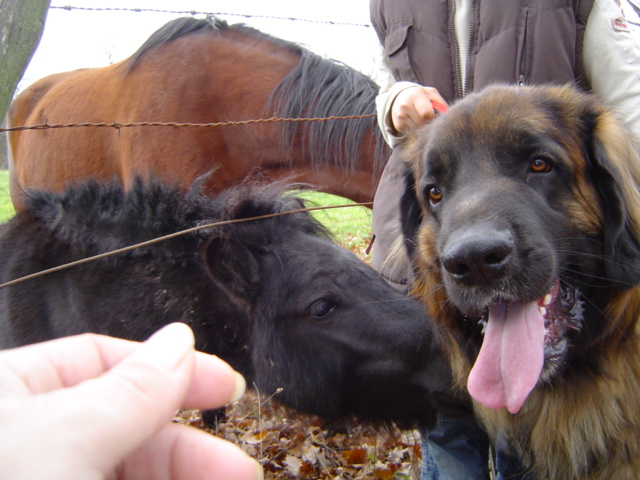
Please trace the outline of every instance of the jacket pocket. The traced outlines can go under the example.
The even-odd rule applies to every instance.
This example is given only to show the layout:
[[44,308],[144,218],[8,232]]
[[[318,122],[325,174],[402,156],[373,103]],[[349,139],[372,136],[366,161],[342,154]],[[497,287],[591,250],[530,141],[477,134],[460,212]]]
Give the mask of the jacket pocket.
[[388,61],[389,66],[396,81],[409,81],[419,83],[411,65],[408,46],[408,40],[413,22],[409,19],[390,25],[388,34],[385,39],[384,44],[384,54]]

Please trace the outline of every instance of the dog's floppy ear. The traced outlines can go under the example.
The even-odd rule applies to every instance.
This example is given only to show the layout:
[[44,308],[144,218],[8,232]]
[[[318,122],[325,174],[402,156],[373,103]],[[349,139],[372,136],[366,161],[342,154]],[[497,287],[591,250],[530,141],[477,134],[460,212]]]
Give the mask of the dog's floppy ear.
[[607,277],[616,282],[617,286],[625,288],[640,284],[640,148],[633,135],[616,120],[611,112],[605,109],[597,113],[591,139],[591,168],[596,187],[601,198],[603,213],[604,252]]
[[423,160],[428,137],[426,134],[429,124],[416,131],[412,132],[404,138],[402,143],[398,146],[400,159],[403,167],[402,173],[403,185],[401,196],[399,201],[401,230],[404,246],[410,258],[413,258],[417,243],[418,231],[423,220],[423,213],[418,196],[418,190],[423,168]]
[[404,185],[400,201],[400,212],[401,230],[403,237],[403,243],[410,258],[414,258],[413,257],[417,242],[416,236],[422,220],[422,212],[417,198],[415,187],[416,181],[413,174],[407,167],[403,176]]

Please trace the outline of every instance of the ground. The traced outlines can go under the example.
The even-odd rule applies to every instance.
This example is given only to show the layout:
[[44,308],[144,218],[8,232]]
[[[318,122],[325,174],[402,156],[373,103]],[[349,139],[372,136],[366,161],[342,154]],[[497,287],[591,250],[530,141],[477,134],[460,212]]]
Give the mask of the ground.
[[301,415],[286,408],[269,399],[262,399],[254,392],[248,392],[242,400],[227,407],[226,414],[215,428],[207,428],[202,421],[199,410],[180,411],[174,421],[207,431],[236,444],[263,465],[266,480],[283,479],[376,479],[383,480],[418,479],[420,474],[420,462],[419,435],[418,431],[403,431],[393,428],[376,428],[360,423],[355,423],[335,429],[325,425],[318,417]]

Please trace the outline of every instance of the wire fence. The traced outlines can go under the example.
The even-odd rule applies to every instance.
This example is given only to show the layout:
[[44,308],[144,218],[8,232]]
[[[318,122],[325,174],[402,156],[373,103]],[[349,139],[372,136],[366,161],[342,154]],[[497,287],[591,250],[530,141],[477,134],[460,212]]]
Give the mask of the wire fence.
[[18,126],[6,128],[0,128],[0,133],[13,131],[36,130],[41,130],[82,127],[105,127],[117,129],[135,127],[198,127],[196,128],[209,127],[240,126],[263,123],[280,122],[320,122],[336,120],[351,120],[369,118],[375,117],[375,114],[366,114],[364,115],[358,115],[336,116],[308,118],[285,118],[275,117],[238,121],[234,121],[203,123],[158,122],[131,122],[127,123],[111,122],[104,122],[92,123],[88,122],[59,124],[51,124],[47,123],[24,126]]
[[[101,122],[97,123],[83,122],[60,124],[52,124],[18,125],[7,128],[0,128],[0,133],[13,131],[38,130],[85,127],[108,127],[118,129],[132,127],[212,127],[235,126],[272,122],[315,122],[335,120],[353,120],[374,117],[375,113],[367,115],[357,115],[335,116],[316,118],[281,118],[277,117],[210,123],[147,122],[133,122],[129,123],[113,122]],[[144,13],[156,13],[182,15],[229,16],[235,16],[245,18],[257,18],[271,20],[280,20],[305,22],[341,26],[347,26],[371,28],[372,24],[318,20],[305,18],[239,13],[220,12],[193,10],[177,10],[146,8],[114,7],[92,7],[65,5],[51,5],[49,9],[54,9],[70,11],[119,12]]]
[[0,284],[1,289],[36,278],[40,277],[73,267],[105,258],[111,256],[127,252],[181,236],[203,230],[221,226],[267,219],[280,216],[306,212],[356,207],[371,207],[373,202],[364,202],[360,203],[352,203],[340,205],[328,205],[312,207],[308,207],[292,210],[245,218],[234,219],[209,223],[183,230],[125,247],[64,264],[14,279],[5,283]]
[[257,18],[269,20],[274,20],[297,21],[312,23],[342,26],[350,26],[368,28],[372,28],[372,24],[367,24],[347,22],[338,22],[305,18],[250,14],[188,10],[171,10],[143,8],[111,7],[89,7],[67,6],[50,6],[51,9],[56,9],[72,11],[74,10],[91,11],[120,11],[140,13],[144,12],[155,13],[175,14],[182,15],[186,14],[194,16],[198,15],[213,16],[232,16],[244,18]]

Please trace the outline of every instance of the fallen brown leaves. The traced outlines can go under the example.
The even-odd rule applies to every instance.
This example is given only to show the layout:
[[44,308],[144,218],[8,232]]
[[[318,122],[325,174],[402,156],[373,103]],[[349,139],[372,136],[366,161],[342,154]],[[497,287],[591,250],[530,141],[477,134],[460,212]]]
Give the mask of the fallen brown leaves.
[[279,405],[272,400],[261,401],[256,393],[248,392],[243,399],[236,403],[228,406],[225,417],[212,429],[204,425],[199,410],[180,411],[176,418],[176,422],[196,427],[236,444],[263,465],[266,479],[340,479],[417,480],[420,474],[419,432],[415,431],[401,431],[397,429],[378,429],[362,424],[343,425],[339,428],[328,427],[317,417],[300,414]]

